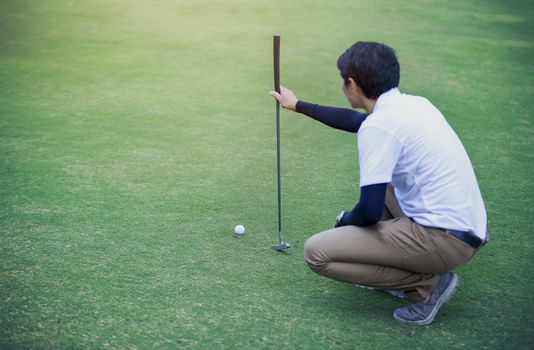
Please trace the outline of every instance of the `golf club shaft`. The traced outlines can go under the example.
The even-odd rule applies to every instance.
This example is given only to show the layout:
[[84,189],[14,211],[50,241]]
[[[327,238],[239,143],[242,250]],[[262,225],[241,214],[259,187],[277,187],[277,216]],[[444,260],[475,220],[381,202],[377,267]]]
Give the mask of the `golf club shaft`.
[[[277,179],[278,201],[278,234],[279,244],[283,243],[282,242],[282,232],[281,209],[281,200],[280,157],[280,105],[278,101],[276,101],[276,125],[277,147]],[[276,34],[273,38],[273,53],[274,75],[274,86],[276,92],[280,93],[280,36]]]

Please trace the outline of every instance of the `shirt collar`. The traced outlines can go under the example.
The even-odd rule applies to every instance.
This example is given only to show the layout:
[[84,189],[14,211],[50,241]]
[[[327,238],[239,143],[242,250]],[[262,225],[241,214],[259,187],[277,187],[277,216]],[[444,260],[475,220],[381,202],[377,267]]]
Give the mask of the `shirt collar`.
[[376,102],[374,107],[373,112],[375,112],[390,101],[401,94],[397,87],[395,87],[381,94],[378,98]]

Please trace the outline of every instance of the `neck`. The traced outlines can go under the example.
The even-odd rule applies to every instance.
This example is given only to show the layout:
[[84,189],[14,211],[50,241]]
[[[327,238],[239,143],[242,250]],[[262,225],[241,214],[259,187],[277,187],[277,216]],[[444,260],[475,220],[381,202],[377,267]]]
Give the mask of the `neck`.
[[376,104],[377,100],[375,99],[368,99],[366,98],[363,102],[363,107],[368,113],[372,113]]

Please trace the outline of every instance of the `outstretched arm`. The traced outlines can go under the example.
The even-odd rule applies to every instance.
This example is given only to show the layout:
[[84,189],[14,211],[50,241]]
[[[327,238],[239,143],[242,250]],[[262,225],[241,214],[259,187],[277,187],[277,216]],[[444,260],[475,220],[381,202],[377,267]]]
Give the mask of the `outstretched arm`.
[[354,133],[358,131],[361,124],[369,114],[359,112],[353,109],[324,106],[313,104],[303,101],[299,101],[295,94],[291,90],[281,87],[280,94],[272,90],[271,94],[283,107],[306,115],[326,125],[337,129]]
[[324,124],[333,128],[353,133],[357,133],[362,123],[369,114],[359,112],[353,109],[325,106],[309,103],[301,100],[297,102],[296,107],[297,112],[304,114]]

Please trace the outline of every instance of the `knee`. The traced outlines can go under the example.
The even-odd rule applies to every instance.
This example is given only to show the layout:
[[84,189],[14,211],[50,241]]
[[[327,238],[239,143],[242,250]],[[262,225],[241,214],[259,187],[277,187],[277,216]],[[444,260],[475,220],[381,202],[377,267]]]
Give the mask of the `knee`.
[[321,250],[321,246],[318,241],[317,234],[307,240],[304,246],[304,254],[305,260],[309,268],[316,273],[320,274],[325,268],[327,264],[327,259],[325,253]]

